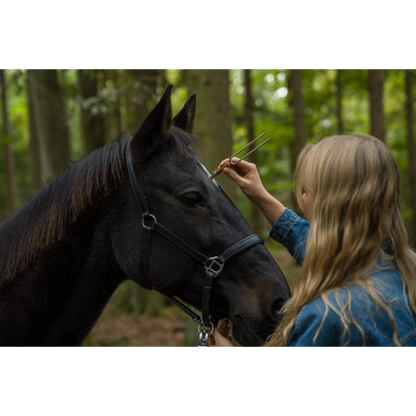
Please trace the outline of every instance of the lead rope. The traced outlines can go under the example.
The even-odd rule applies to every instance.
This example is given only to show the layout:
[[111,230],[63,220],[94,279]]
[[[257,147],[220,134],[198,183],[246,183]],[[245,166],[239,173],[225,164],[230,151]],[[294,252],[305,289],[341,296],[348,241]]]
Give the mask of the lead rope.
[[165,295],[183,311],[191,317],[194,321],[198,323],[199,342],[198,347],[202,347],[204,346],[208,347],[208,338],[212,333],[218,321],[218,318],[211,318],[209,322],[211,326],[210,330],[205,329],[201,329],[203,322],[199,316],[194,312],[179,301],[171,295]]

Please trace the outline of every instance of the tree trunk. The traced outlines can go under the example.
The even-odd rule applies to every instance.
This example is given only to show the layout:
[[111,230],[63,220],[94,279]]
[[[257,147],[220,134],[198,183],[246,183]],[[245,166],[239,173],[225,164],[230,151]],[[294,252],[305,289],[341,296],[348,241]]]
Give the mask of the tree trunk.
[[[105,113],[100,115],[102,116],[103,132],[104,145],[105,145],[111,142],[114,137],[111,136],[111,127],[110,106],[110,102],[107,100],[105,103],[107,109]],[[101,70],[102,76],[102,86],[98,88],[107,88],[108,86],[107,82],[110,76],[108,72],[112,70]]]
[[97,81],[97,70],[78,70],[78,76],[81,96],[82,98],[81,112],[82,136],[84,145],[84,149],[87,154],[105,145],[104,117],[99,108],[99,101],[97,95],[98,90]]
[[132,77],[137,87],[134,90],[132,98],[133,103],[132,108],[133,113],[129,127],[130,132],[133,134],[137,131],[155,104],[154,99],[156,92],[158,74],[158,70],[129,70],[128,72]]
[[344,129],[342,113],[342,91],[341,74],[341,70],[337,70],[336,84],[337,88],[336,95],[336,113],[338,124],[337,128],[338,132],[338,134],[342,134],[344,133]]
[[[305,107],[304,102],[304,98],[302,90],[302,75],[301,70],[292,70],[289,82],[289,89],[292,92],[291,97],[290,104],[292,108],[295,132],[295,138],[291,150],[291,157],[292,171],[294,174],[297,158],[300,152],[304,148],[307,139],[305,115],[304,110]],[[300,209],[294,194],[293,197],[294,211],[299,213]]]
[[8,113],[7,92],[6,87],[5,74],[4,70],[0,70],[1,99],[2,109],[2,118],[3,122],[2,124],[3,148],[5,156],[5,166],[6,188],[6,206],[7,214],[10,215],[14,213],[16,209],[16,201],[17,187],[16,182],[14,158],[11,140],[11,134]]
[[29,124],[30,146],[30,162],[31,184],[31,189],[32,193],[34,193],[43,186],[44,182],[43,183],[44,176],[42,170],[40,155],[39,142],[36,129],[32,95],[29,86],[29,80],[27,83],[27,98],[29,114]]
[[28,73],[35,118],[36,130],[39,141],[40,157],[44,174],[47,179],[51,179],[70,163],[70,155],[69,134],[66,117],[66,111],[61,91],[58,80],[58,75],[56,70],[29,70]]
[[375,137],[379,139],[383,142],[385,142],[386,134],[385,119],[384,112],[383,95],[383,91],[384,77],[383,70],[369,70],[369,92],[370,110],[371,130],[370,134]]
[[[232,154],[231,106],[229,99],[229,70],[188,70],[185,74],[190,95],[196,93],[197,101],[194,134],[204,140],[207,150],[205,155],[201,155],[209,170],[211,171],[215,170],[220,162]],[[221,183],[230,199],[236,203],[236,184],[224,175],[219,175],[216,179]]]
[[[251,77],[250,70],[244,70],[245,86],[246,93],[245,108],[245,115],[247,122],[247,141],[250,142],[254,139],[254,126],[253,107],[253,103],[251,81]],[[263,216],[260,209],[258,208],[256,204],[250,201],[250,220],[251,226],[253,230],[256,234],[261,234],[262,230],[262,220]],[[257,153],[253,152],[249,157],[251,163],[257,164]],[[248,150],[252,150],[258,143],[253,143]]]
[[406,88],[406,106],[407,128],[407,141],[409,164],[410,199],[410,203],[412,212],[412,221],[413,235],[410,236],[413,241],[414,247],[416,247],[416,154],[413,121],[414,123],[413,114],[413,104],[412,81],[412,74],[410,70],[405,70]]
[[117,137],[122,134],[123,130],[122,118],[121,113],[121,102],[120,98],[121,92],[119,86],[120,82],[119,81],[119,74],[117,70],[111,71],[111,78],[113,82],[113,85],[117,92],[117,96],[116,100],[113,104],[112,109],[113,107],[111,118],[113,122],[114,128],[114,135],[113,139]]

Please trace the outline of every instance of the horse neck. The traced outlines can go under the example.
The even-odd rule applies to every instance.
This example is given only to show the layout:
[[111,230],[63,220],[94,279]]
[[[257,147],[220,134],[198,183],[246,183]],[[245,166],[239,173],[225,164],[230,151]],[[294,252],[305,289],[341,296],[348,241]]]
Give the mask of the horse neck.
[[[98,218],[104,210],[100,209],[102,204],[117,193],[122,184],[126,182],[125,153],[125,139],[120,139],[92,153],[85,158],[75,163],[59,175],[33,197],[0,228],[0,282],[13,279],[14,272],[22,270],[42,251],[57,244],[68,236],[72,231],[76,232],[76,225],[90,213],[89,220],[93,225],[97,223]],[[87,222],[86,227],[91,230]]]
[[[0,266],[7,272],[5,281],[0,281],[0,306],[6,313],[0,319],[0,338],[14,335],[13,344],[75,345],[81,343],[98,318],[102,310],[116,288],[125,277],[116,263],[111,246],[110,228],[112,215],[119,190],[115,188],[112,193],[92,205],[86,204],[82,210],[78,204],[76,217],[70,199],[51,197],[52,193],[61,187],[63,195],[71,195],[71,173],[69,169],[41,191],[19,211],[3,225],[0,231],[0,251],[4,260]],[[17,323],[11,331],[6,322],[21,322],[21,329]],[[90,189],[92,195],[102,193],[102,189]],[[57,221],[56,216],[67,219],[64,223]],[[21,254],[25,250],[32,250],[32,253]],[[65,206],[72,211],[62,212]],[[8,263],[14,256],[17,261]],[[52,229],[54,220],[57,228]]]

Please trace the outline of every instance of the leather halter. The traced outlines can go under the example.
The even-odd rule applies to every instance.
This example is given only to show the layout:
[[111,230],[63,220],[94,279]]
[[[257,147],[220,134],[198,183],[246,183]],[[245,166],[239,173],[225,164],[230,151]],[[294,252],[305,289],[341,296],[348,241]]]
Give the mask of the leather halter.
[[[226,250],[220,255],[209,258],[194,248],[175,234],[170,231],[158,222],[154,215],[150,213],[148,202],[141,190],[135,175],[130,153],[129,149],[130,141],[129,141],[126,148],[126,161],[130,180],[135,197],[139,205],[142,215],[142,225],[144,229],[143,238],[142,261],[146,281],[143,286],[149,289],[153,289],[152,283],[150,277],[150,260],[151,238],[151,231],[156,231],[162,235],[203,265],[205,269],[206,277],[206,282],[203,288],[202,313],[203,320],[196,314],[171,295],[166,296],[177,305],[195,321],[206,326],[215,326],[219,318],[214,319],[209,317],[209,308],[210,294],[212,290],[213,279],[221,273],[227,260],[236,256],[251,247],[260,243],[264,243],[263,239],[258,235],[254,234],[244,238]],[[215,323],[211,322],[215,319]]]

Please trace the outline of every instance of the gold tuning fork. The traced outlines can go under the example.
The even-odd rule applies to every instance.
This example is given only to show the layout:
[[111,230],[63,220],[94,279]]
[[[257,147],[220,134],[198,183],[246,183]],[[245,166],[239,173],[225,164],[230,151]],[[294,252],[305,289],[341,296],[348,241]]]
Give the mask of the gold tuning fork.
[[267,143],[270,139],[271,138],[269,138],[252,150],[245,155],[236,162],[232,162],[232,158],[234,157],[260,138],[266,134],[265,132],[264,132],[237,152],[228,158],[230,160],[223,165],[222,166],[218,166],[216,170],[210,174],[210,179],[212,179],[220,174],[224,169],[224,168],[237,165],[240,161],[244,159],[249,155],[262,146]]

